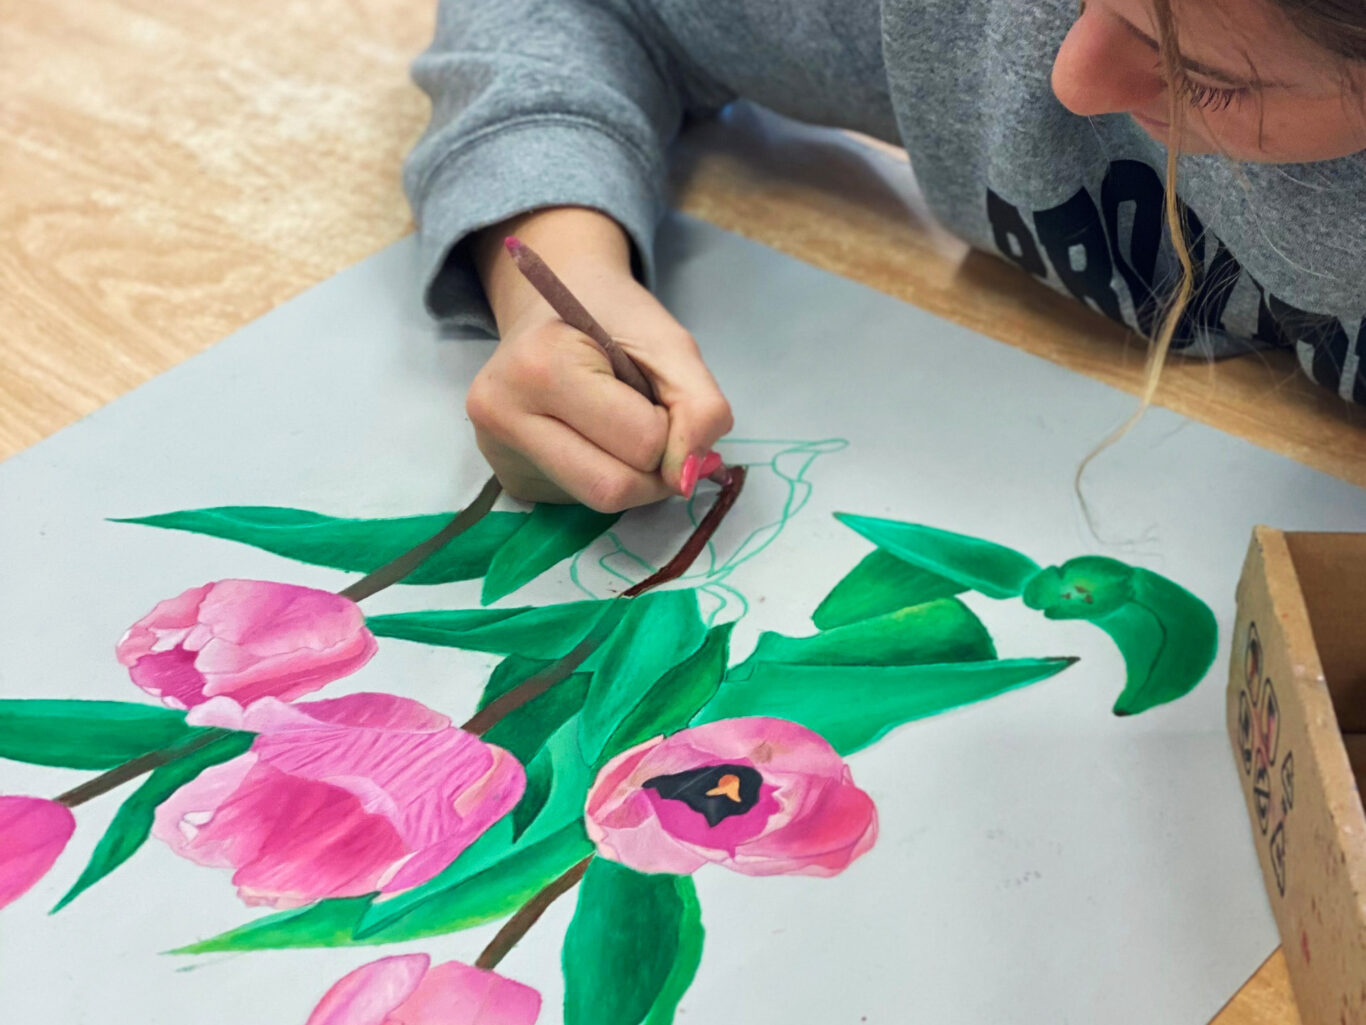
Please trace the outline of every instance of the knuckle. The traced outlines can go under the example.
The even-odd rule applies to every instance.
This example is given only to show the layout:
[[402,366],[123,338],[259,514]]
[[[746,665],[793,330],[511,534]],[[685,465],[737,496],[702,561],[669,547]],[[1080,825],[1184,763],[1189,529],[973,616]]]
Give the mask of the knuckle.
[[616,474],[604,474],[589,483],[582,498],[585,505],[597,512],[608,514],[625,511],[632,506],[630,481],[625,476]]
[[497,388],[485,374],[481,373],[475,377],[466,395],[465,406],[466,413],[472,423],[479,429],[492,432],[496,429],[500,418],[500,404],[497,397]]
[[523,345],[515,348],[508,353],[505,370],[510,381],[517,390],[534,394],[543,392],[553,384],[556,377],[549,354],[539,346]]
[[667,435],[641,437],[634,442],[634,450],[630,455],[630,463],[640,470],[648,472],[658,469],[663,460],[667,447]]
[[708,434],[718,438],[730,432],[734,425],[734,416],[729,402],[722,396],[718,395],[703,400],[700,404],[698,412],[701,422]]
[[635,468],[644,472],[652,472],[658,468],[662,461],[668,446],[669,436],[667,418],[648,429],[632,432],[626,442],[625,450],[621,454],[621,458]]
[[699,348],[694,336],[685,329],[680,329],[667,340],[669,344],[680,351],[695,356],[701,355]]

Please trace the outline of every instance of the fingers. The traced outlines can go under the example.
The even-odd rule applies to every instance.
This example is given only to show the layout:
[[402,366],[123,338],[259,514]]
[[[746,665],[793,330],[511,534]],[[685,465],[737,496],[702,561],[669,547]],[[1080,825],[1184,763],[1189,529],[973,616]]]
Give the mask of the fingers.
[[527,502],[555,504],[568,504],[577,502],[576,498],[546,478],[534,463],[484,433],[476,431],[476,441],[481,452],[485,457],[508,496]]
[[465,403],[480,447],[507,491],[515,497],[538,502],[578,501],[600,511],[615,512],[680,493],[690,496],[697,482],[720,467],[720,458],[711,448],[732,426],[731,411],[690,335],[661,312],[662,328],[650,323],[648,337],[639,342],[617,336],[620,343],[651,378],[661,404],[657,406],[614,377],[606,357],[591,340],[559,321],[546,322],[507,336],[475,379]]
[[465,401],[479,447],[509,494],[525,500],[543,502],[577,501],[603,512],[615,512],[667,498],[670,492],[657,470],[668,434],[668,413],[613,378],[607,361],[590,341],[561,325],[501,344],[476,378]]
[[532,501],[577,501],[600,512],[617,512],[662,500],[670,495],[670,490],[657,473],[638,470],[617,459],[562,422],[550,416],[534,415],[518,418],[505,441],[481,447],[507,491],[516,497]]
[[600,448],[639,471],[657,471],[668,439],[669,413],[614,377],[608,360],[595,343],[578,332],[557,323],[526,338],[515,340],[490,361],[489,371],[515,408],[558,418]]
[[577,369],[568,365],[543,396],[544,412],[570,426],[590,442],[632,468],[644,472],[656,472],[660,466],[668,439],[670,415],[667,409],[652,402],[613,376],[605,358],[595,353]]
[[733,416],[730,406],[703,360],[694,340],[684,332],[664,345],[653,338],[648,345],[625,338],[617,339],[651,377],[660,401],[668,409],[668,434],[661,466],[663,475],[679,492],[690,496],[696,481],[706,477],[720,466],[720,458],[712,451],[715,443],[733,428]]

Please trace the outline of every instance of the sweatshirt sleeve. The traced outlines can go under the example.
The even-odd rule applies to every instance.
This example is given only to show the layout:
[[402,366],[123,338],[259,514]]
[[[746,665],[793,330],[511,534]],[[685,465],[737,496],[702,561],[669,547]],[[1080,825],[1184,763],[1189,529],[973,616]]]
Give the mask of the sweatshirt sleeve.
[[413,76],[433,100],[432,122],[405,164],[404,185],[417,218],[424,299],[430,314],[454,326],[493,332],[493,318],[463,241],[474,232],[525,211],[547,206],[574,205],[601,210],[622,225],[633,243],[637,274],[651,282],[653,232],[666,203],[666,151],[686,112],[720,108],[733,97],[728,90],[681,66],[667,44],[668,31],[649,14],[649,4],[626,0],[442,0],[433,44],[414,62]]

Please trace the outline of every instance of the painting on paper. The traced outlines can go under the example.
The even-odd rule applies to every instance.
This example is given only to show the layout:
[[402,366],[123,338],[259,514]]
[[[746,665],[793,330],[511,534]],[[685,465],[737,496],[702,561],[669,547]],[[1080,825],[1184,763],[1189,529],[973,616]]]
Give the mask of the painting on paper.
[[[808,467],[844,443],[733,443],[723,485],[649,514],[676,551],[658,566],[622,540],[623,518],[568,505],[492,510],[488,499],[462,513],[358,519],[284,507],[236,506],[165,512],[127,520],[125,529],[169,529],[259,548],[288,560],[361,576],[333,592],[274,579],[166,580],[166,598],[150,610],[133,608],[111,654],[103,700],[0,700],[0,758],[87,772],[89,778],[60,794],[0,796],[0,905],[20,900],[62,857],[87,802],[114,792],[122,804],[56,914],[94,887],[120,887],[119,866],[157,843],[204,870],[205,885],[235,888],[242,918],[165,954],[168,970],[209,954],[366,947],[355,968],[321,987],[307,1025],[524,1025],[561,1016],[568,1025],[666,1025],[713,959],[743,959],[744,951],[709,950],[697,873],[804,877],[811,888],[850,871],[878,844],[880,795],[860,787],[860,752],[928,730],[952,730],[975,705],[1054,680],[1078,660],[1052,651],[1049,621],[1080,620],[1105,632],[1123,657],[1112,712],[1130,717],[1183,697],[1207,674],[1218,643],[1213,613],[1174,579],[1107,557],[1084,555],[1055,566],[945,525],[842,512],[836,520],[865,543],[865,554],[831,590],[792,597],[810,609],[806,633],[761,632],[742,658],[731,650],[750,603],[729,578],[742,563],[787,557],[782,529],[809,498]],[[440,708],[384,691],[327,694],[389,644],[480,652],[498,659],[485,678],[453,684]],[[500,973],[500,963],[557,900],[575,903],[561,946],[563,1009],[543,1009],[542,980]],[[1013,602],[1037,619],[1027,649],[1002,652],[972,603]],[[493,939],[444,961],[412,946],[496,923]],[[429,608],[424,586],[480,580],[482,602],[471,608]],[[728,511],[748,501],[760,528],[721,539]],[[362,604],[384,588],[403,595],[408,611],[367,614]],[[516,593],[536,580],[563,592],[556,602],[518,605]]]

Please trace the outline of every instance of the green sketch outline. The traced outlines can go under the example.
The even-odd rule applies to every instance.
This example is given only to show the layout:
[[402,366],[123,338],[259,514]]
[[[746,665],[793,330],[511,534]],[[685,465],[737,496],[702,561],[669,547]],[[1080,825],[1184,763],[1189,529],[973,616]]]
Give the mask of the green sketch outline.
[[[843,452],[851,443],[842,437],[816,440],[748,438],[728,438],[722,443],[729,453],[742,446],[782,446],[770,459],[736,460],[730,463],[752,469],[767,466],[780,481],[787,483],[787,493],[776,519],[755,528],[736,546],[734,552],[718,566],[718,554],[714,540],[708,542],[704,556],[706,567],[683,575],[678,583],[691,586],[719,603],[705,618],[709,629],[735,601],[739,610],[735,618],[741,618],[750,610],[747,596],[726,581],[738,568],[761,554],[777,540],[789,522],[805,508],[814,493],[814,486],[806,477],[819,456]],[[604,573],[628,586],[647,576],[658,568],[626,545],[613,529],[603,536],[612,546],[610,551],[589,553],[588,548],[580,552],[571,560],[569,575],[574,586],[589,598],[604,598],[585,582],[583,561],[588,558]],[[710,493],[695,495],[688,503],[687,512],[690,523],[695,529],[712,501]],[[640,577],[632,577],[611,562],[623,557],[641,570]],[[795,455],[799,465],[789,470],[785,465]]]

